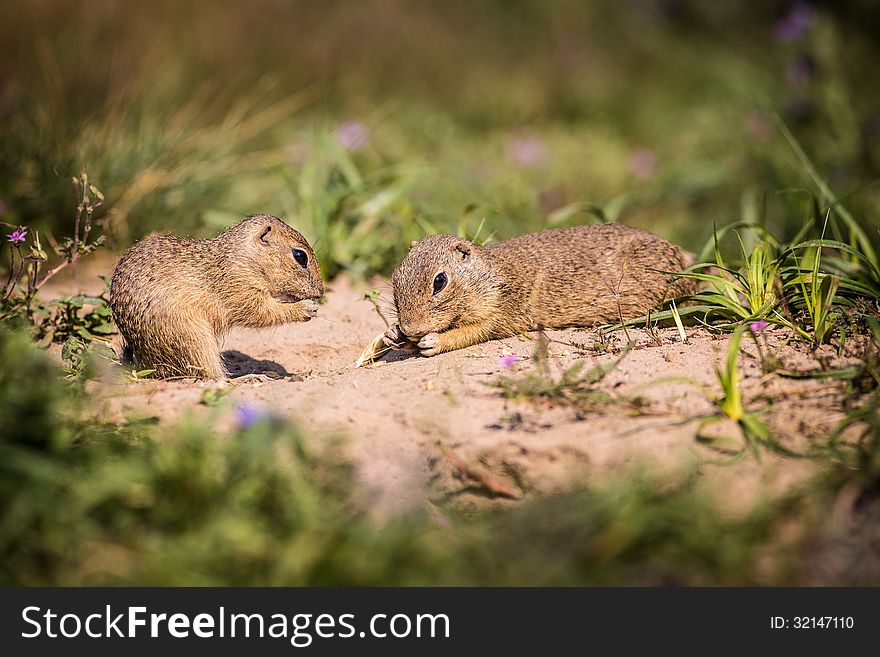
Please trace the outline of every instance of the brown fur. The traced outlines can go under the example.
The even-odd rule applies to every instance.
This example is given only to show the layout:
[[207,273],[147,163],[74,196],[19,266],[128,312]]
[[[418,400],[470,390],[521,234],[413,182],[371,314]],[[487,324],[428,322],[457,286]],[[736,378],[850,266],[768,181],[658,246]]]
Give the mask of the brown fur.
[[[617,224],[604,224],[543,231],[483,247],[461,238],[445,235],[431,236],[413,244],[411,250],[391,278],[399,322],[386,333],[386,343],[393,344],[405,339],[417,343],[423,355],[429,356],[497,338],[515,335],[538,327],[555,328],[593,325],[617,321],[621,313],[625,320],[643,315],[666,299],[694,291],[693,283],[661,272],[679,272],[687,266],[686,257],[678,247],[651,233]],[[445,273],[449,282],[435,295],[432,281],[440,271]]]
[[[259,215],[249,217],[212,239],[199,240],[168,236],[149,237],[131,247],[122,255],[112,275],[110,305],[114,319],[124,339],[124,349],[139,367],[155,369],[158,376],[191,376],[209,378],[225,378],[227,373],[220,356],[220,346],[223,338],[232,326],[263,327],[311,319],[317,312],[316,300],[324,294],[323,283],[313,250],[301,234],[276,217]],[[308,255],[305,268],[292,255],[295,248]]]

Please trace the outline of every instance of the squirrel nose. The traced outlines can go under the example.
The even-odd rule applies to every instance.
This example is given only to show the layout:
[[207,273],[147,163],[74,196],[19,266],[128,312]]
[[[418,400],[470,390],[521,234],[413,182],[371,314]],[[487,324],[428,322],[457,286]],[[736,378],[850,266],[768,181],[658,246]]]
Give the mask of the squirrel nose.
[[400,331],[407,337],[409,338],[422,337],[416,334],[417,332],[413,330],[415,328],[411,325],[406,323],[399,323]]

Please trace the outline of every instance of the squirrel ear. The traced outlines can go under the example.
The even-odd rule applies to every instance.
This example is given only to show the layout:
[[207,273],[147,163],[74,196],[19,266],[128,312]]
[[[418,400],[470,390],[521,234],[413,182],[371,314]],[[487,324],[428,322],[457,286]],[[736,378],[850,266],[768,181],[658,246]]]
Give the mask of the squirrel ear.
[[267,225],[261,232],[259,236],[260,241],[264,244],[268,244],[269,243],[267,238],[272,229],[271,225]]
[[462,254],[462,258],[465,259],[470,256],[472,251],[472,247],[471,242],[463,241],[456,244],[455,248],[458,252]]

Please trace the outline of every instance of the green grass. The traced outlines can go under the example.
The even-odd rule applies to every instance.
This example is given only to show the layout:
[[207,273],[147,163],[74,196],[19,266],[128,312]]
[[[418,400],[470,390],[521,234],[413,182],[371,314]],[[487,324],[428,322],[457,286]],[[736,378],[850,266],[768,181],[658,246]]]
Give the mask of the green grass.
[[741,354],[741,341],[746,331],[750,331],[757,344],[757,338],[746,324],[736,329],[732,335],[728,347],[725,361],[722,367],[716,367],[716,374],[721,390],[721,396],[715,396],[710,394],[719,412],[701,419],[697,435],[698,440],[713,445],[724,441],[705,432],[706,428],[720,420],[727,419],[735,422],[742,437],[745,449],[739,454],[745,454],[747,449],[757,459],[760,455],[760,449],[765,449],[791,456],[796,455],[778,443],[760,412],[749,407],[743,400],[741,388],[742,378],[739,369],[739,362]]
[[[654,321],[680,320],[684,316],[711,330],[731,332],[746,324],[763,321],[789,328],[814,347],[827,343],[835,336],[842,340],[840,316],[843,310],[880,301],[880,276],[872,248],[859,224],[836,219],[832,207],[820,208],[817,196],[811,196],[813,212],[789,241],[781,241],[762,223],[738,221],[716,230],[699,255],[697,262],[679,275],[697,281],[701,287],[701,291],[680,299],[678,308],[651,314]],[[736,237],[740,257],[722,255],[722,241],[731,234]],[[645,324],[647,316],[616,325],[618,329]],[[842,236],[845,241],[825,238],[828,230]],[[840,215],[849,217],[835,200]]]

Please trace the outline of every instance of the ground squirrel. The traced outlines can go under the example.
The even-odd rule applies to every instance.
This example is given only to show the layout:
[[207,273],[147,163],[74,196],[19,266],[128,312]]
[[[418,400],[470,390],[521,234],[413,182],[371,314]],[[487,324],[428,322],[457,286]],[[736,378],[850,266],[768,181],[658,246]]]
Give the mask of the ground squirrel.
[[124,341],[123,352],[141,368],[155,369],[158,376],[192,376],[206,378],[225,378],[227,373],[220,355],[221,340],[232,326],[267,327],[289,322],[307,321],[316,315],[318,300],[325,291],[314,251],[301,234],[276,217],[259,215],[246,218],[213,239],[196,240],[170,236],[153,236],[138,242],[122,255],[112,275],[109,306]]
[[681,249],[649,232],[616,224],[603,224],[542,231],[483,247],[458,237],[443,235],[430,236],[412,244],[409,253],[391,277],[398,321],[385,333],[385,342],[390,346],[408,342],[416,343],[422,355],[430,356],[497,338],[511,336],[540,327],[557,328],[592,325],[637,317],[658,306],[665,299],[693,291],[693,282],[663,272],[679,272],[688,265]]

